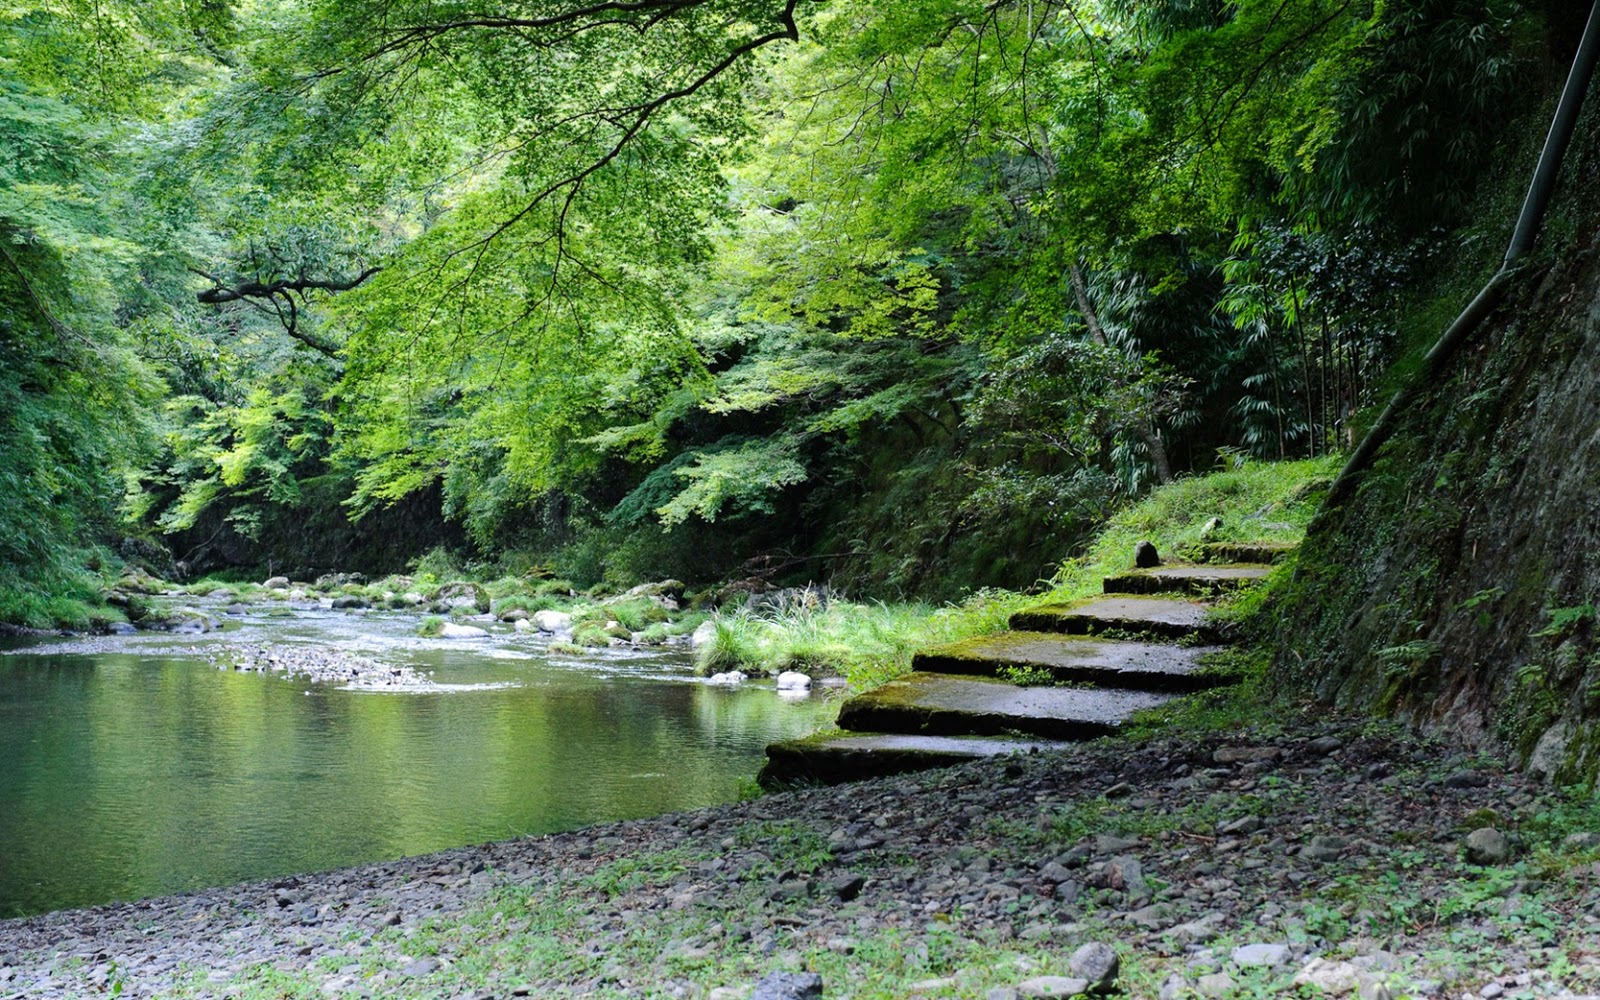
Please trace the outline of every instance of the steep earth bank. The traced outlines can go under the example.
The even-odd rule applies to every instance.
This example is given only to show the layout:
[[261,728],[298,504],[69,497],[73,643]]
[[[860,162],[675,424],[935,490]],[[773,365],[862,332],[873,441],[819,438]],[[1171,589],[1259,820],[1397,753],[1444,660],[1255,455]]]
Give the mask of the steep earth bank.
[[1438,383],[1413,405],[1349,501],[1318,516],[1304,544],[1280,631],[1279,667],[1326,700],[1352,710],[1389,712],[1449,730],[1473,744],[1507,746],[1534,770],[1564,781],[1593,780],[1600,772],[1600,661],[1596,646],[1596,604],[1600,602],[1600,245],[1600,140],[1595,139],[1600,99],[1591,95],[1550,224],[1541,238],[1542,255],[1514,279],[1514,289]]

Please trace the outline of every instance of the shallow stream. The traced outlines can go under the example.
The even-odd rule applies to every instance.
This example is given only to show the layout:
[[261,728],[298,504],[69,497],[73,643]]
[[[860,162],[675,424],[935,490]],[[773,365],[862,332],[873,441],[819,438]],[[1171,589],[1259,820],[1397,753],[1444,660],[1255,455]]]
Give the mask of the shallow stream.
[[[566,656],[548,653],[546,639],[498,628],[485,640],[417,639],[415,615],[297,608],[292,617],[226,616],[209,607],[226,625],[207,635],[154,635],[0,641],[0,918],[333,867],[730,801],[749,786],[769,742],[806,733],[829,722],[838,702],[822,692],[800,699],[780,697],[769,682],[717,688],[694,678],[687,649]],[[216,667],[232,648],[269,646],[335,649],[423,673],[433,684],[409,690],[370,691]]]

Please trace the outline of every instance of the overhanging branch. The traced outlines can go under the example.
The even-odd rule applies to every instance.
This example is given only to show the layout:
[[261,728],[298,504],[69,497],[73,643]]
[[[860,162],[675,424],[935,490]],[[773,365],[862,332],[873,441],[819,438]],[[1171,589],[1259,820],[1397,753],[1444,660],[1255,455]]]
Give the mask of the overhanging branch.
[[373,266],[351,279],[314,279],[303,276],[271,282],[251,281],[228,285],[215,276],[191,267],[191,272],[212,282],[213,287],[198,292],[196,298],[201,304],[218,305],[242,301],[271,308],[285,330],[291,337],[329,357],[337,357],[338,347],[300,329],[298,325],[299,311],[296,295],[303,304],[311,291],[341,292],[352,290],[380,271],[380,267]]

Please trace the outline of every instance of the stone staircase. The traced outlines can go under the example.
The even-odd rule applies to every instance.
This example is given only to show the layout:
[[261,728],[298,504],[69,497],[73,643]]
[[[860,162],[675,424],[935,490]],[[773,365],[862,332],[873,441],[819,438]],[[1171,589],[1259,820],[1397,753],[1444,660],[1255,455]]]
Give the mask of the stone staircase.
[[1203,564],[1158,566],[1104,578],[1104,597],[1081,605],[1042,605],[1011,616],[1010,631],[925,650],[914,656],[912,674],[850,699],[840,709],[836,731],[770,745],[759,782],[767,788],[799,783],[830,784],[955,764],[982,757],[1028,751],[1113,734],[1134,713],[1230,679],[1201,669],[1201,657],[1220,649],[1225,637],[1209,617],[1207,598],[1258,582],[1291,546],[1265,543],[1250,545],[1211,545],[1202,550]]

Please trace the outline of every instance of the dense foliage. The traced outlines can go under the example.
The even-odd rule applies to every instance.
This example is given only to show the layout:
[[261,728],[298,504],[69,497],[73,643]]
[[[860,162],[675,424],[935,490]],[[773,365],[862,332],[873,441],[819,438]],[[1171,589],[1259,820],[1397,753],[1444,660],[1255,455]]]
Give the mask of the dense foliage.
[[[442,541],[586,582],[654,576],[831,579],[858,592],[945,596],[970,586],[1031,584],[1114,510],[1155,483],[1215,464],[1218,450],[1267,457],[1322,455],[1343,448],[1399,345],[1397,318],[1505,150],[1512,94],[1542,80],[1545,10],[1530,0],[1440,0],[1402,5],[1296,0],[1221,3],[683,0],[592,7],[555,0],[509,0],[491,8],[416,0],[215,0],[166,3],[0,4],[0,592],[82,591],[83,546],[131,537],[163,542],[188,568],[393,569]],[[35,605],[0,608],[12,620],[64,617]]]

